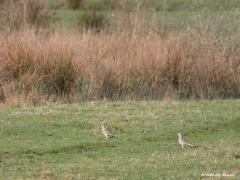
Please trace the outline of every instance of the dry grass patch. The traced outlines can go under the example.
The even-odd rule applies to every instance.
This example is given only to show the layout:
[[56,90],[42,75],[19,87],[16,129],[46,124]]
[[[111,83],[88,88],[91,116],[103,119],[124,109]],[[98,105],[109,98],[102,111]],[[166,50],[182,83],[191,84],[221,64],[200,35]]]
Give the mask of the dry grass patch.
[[[236,98],[240,97],[240,64],[238,43],[233,40],[231,44],[227,38],[234,38],[229,35],[225,40],[223,36],[218,44],[210,37],[193,31],[173,36],[167,39],[161,39],[157,34],[151,33],[142,36],[139,34],[133,36],[124,32],[110,35],[105,33],[95,34],[94,32],[88,31],[82,33],[57,31],[50,34],[46,37],[34,31],[26,31],[7,34],[0,34],[0,39],[2,46],[0,51],[1,98],[2,102],[12,96],[24,96],[29,97],[33,96],[40,102],[42,97],[56,101],[73,102],[87,100],[100,100],[104,99],[111,100],[136,99],[174,99],[197,98],[205,99],[224,98]],[[239,38],[235,33],[234,36],[235,40]]]

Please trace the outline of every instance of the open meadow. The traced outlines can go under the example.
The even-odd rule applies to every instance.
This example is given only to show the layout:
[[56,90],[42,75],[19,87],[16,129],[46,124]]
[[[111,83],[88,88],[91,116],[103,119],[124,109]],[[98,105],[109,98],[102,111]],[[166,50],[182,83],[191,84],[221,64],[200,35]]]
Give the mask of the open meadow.
[[[93,102],[69,105],[50,105],[35,107],[10,107],[0,109],[1,134],[0,139],[0,179],[160,179],[201,179],[203,174],[223,173],[234,175],[233,179],[239,179],[240,175],[240,104],[239,100],[215,101],[204,101],[160,102],[156,101],[124,102]],[[111,139],[106,139],[99,130],[101,121],[106,121],[116,136]],[[186,139],[196,147],[188,148],[183,150],[178,143],[177,132],[182,132]]]

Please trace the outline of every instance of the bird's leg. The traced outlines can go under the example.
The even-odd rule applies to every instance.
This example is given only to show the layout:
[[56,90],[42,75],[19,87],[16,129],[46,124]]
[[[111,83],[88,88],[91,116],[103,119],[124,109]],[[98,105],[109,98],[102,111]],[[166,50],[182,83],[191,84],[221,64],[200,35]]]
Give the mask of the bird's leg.
[[182,149],[184,149],[184,145],[182,144],[181,143]]

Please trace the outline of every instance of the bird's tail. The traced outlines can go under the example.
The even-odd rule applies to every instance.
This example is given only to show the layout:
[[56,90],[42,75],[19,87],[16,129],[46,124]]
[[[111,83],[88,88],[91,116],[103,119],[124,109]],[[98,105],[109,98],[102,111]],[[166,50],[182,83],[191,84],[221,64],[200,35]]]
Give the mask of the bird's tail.
[[191,144],[187,143],[188,146],[193,147],[195,147]]

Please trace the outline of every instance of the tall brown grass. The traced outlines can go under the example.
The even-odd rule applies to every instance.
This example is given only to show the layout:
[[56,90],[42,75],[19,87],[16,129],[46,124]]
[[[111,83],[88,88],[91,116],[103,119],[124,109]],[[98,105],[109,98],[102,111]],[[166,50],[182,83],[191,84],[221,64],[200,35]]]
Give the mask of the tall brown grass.
[[90,31],[86,31],[81,33],[72,31],[73,32],[56,31],[48,36],[44,36],[34,30],[22,31],[24,32],[0,33],[0,41],[1,45],[0,52],[0,101],[10,102],[15,97],[33,103],[37,103],[43,100],[64,101],[77,102],[87,100],[99,100],[103,99],[114,100],[135,99],[139,100],[146,99],[160,99],[171,98],[176,99],[195,98],[199,99],[230,98],[240,98],[240,54],[239,47],[240,37],[238,33],[232,34],[226,37],[222,36],[217,40],[204,31],[187,30],[179,34],[173,34],[166,39],[162,39],[157,33],[151,32],[143,34],[134,32],[124,31],[112,34],[100,33],[96,34]]
[[8,1],[6,0],[1,2],[0,3],[0,31],[3,31],[7,32],[16,31],[31,27],[40,28],[45,28],[49,26],[51,21],[53,21],[52,15],[53,15],[52,11],[50,9],[50,5],[46,4],[48,3],[44,1],[28,0],[12,0]]

